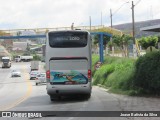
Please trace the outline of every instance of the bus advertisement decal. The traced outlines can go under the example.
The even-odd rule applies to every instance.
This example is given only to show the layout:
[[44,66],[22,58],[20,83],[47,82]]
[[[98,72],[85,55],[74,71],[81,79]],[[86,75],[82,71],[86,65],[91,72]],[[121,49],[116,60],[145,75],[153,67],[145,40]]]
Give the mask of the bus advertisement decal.
[[88,82],[88,78],[84,75],[81,73],[80,72],[71,70],[70,72],[66,72],[52,71],[50,73],[51,77],[50,81],[51,80],[50,82],[57,83],[63,83],[68,85],[73,84],[86,84]]

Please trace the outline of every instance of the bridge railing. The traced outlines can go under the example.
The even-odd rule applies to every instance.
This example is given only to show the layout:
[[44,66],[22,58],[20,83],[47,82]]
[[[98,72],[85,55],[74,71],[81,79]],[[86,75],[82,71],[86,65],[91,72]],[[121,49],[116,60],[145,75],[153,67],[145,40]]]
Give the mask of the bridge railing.
[[[6,36],[8,33],[8,37],[10,35],[16,36],[14,35],[17,35],[17,32],[30,31],[32,31],[38,34],[45,33],[49,32],[50,31],[68,30],[71,30],[71,27],[58,27],[54,28],[36,28],[32,29],[34,28],[28,29],[16,29],[4,30],[0,30],[1,33],[0,36],[4,36],[2,35]],[[91,31],[100,32],[107,32],[114,35],[121,35],[122,33],[121,31],[113,28],[112,29],[109,27],[107,27],[103,25],[100,25],[96,26],[75,26],[74,29],[78,29]]]

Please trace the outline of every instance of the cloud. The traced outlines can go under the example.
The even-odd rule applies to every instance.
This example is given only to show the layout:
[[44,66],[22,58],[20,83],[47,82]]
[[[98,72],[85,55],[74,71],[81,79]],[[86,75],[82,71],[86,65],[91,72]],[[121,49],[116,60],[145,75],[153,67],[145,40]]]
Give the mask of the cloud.
[[[93,17],[92,18],[92,25],[100,25],[101,23],[101,13],[102,11],[103,19],[103,24],[108,25],[110,25],[110,9],[112,9],[113,14],[116,10],[117,12],[113,15],[113,24],[116,24],[130,22],[132,21],[131,6],[131,0],[24,0],[26,1],[18,0],[4,0],[6,1],[1,1],[0,8],[0,17],[1,15],[0,24],[0,29],[4,29],[25,28],[39,28],[44,27],[42,28],[49,27],[70,27],[71,23],[74,22],[76,26],[83,25],[89,25],[89,16]],[[135,7],[135,19],[136,21],[145,20],[153,18],[160,18],[159,9],[159,0],[141,0]],[[124,4],[124,3],[128,1],[130,1],[130,3]],[[139,0],[134,0],[134,4],[135,3]],[[118,11],[116,9],[120,8]]]

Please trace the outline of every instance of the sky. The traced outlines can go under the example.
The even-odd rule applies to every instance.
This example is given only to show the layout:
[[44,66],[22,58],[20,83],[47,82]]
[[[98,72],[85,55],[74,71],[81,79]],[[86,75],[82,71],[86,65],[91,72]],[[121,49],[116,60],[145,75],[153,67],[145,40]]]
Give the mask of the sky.
[[[92,26],[102,25],[109,26],[110,26],[110,9],[112,10],[113,16],[113,25],[128,23],[132,22],[132,12],[131,10],[132,0],[0,0],[0,30],[9,29],[14,29],[37,28],[45,28],[66,27],[70,27],[73,22],[75,27],[76,26],[89,26],[89,16],[91,16],[91,22]],[[140,21],[142,21],[154,19],[160,19],[160,0],[133,0],[133,1],[135,5],[134,10],[135,8],[135,22]]]

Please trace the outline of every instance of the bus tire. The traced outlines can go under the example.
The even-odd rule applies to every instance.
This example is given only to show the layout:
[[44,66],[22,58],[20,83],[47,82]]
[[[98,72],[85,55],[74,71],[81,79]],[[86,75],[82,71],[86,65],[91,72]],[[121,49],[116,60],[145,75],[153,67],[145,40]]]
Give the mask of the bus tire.
[[91,92],[90,94],[86,94],[84,95],[85,99],[89,99],[91,96]]
[[52,96],[50,96],[50,100],[53,101],[56,99]]
[[61,100],[61,96],[55,96],[57,95],[54,96],[50,96],[50,100],[53,101],[57,100]]
[[36,87],[38,84],[39,83],[36,83]]

